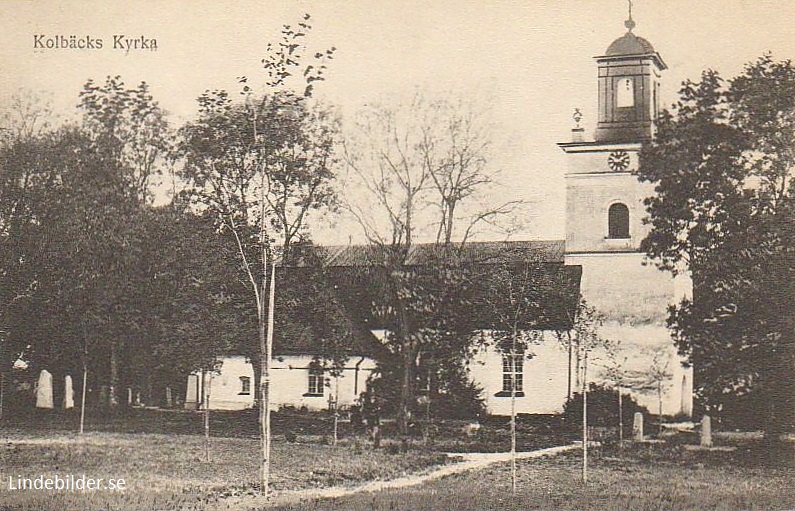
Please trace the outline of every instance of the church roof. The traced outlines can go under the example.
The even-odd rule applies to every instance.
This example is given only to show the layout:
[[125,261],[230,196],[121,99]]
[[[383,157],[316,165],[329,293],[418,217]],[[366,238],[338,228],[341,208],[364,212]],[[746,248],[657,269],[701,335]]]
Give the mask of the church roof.
[[605,55],[608,56],[619,56],[642,55],[654,54],[655,50],[649,41],[636,35],[629,31],[621,37],[615,40],[608,48]]
[[[564,262],[565,244],[563,240],[539,241],[468,242],[463,244],[455,244],[453,249],[460,261],[472,263],[488,263],[497,260],[528,260],[545,263],[560,263]],[[322,247],[325,257],[325,265],[332,267],[364,266],[382,263],[388,247],[373,245],[348,245]],[[406,257],[406,264],[420,266],[428,264],[445,256],[444,247],[431,243],[418,243],[409,247]]]

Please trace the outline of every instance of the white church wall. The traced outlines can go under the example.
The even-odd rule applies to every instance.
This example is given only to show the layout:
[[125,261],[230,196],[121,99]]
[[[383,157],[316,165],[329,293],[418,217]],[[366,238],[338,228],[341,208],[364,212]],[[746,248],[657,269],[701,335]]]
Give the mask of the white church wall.
[[678,285],[670,274],[659,270],[652,264],[644,264],[645,255],[639,252],[622,253],[566,254],[566,264],[582,265],[581,293],[590,305],[594,307],[608,319],[623,323],[664,325],[667,317],[667,309],[669,305],[678,301],[677,296],[686,292],[687,282],[681,281]]
[[[567,350],[561,346],[551,333],[545,333],[544,340],[541,344],[530,346],[527,352],[533,354],[532,358],[525,357],[523,369],[523,388],[524,396],[516,398],[516,412],[524,414],[552,414],[562,412],[568,390],[568,359]],[[471,379],[483,388],[483,395],[488,413],[494,415],[511,415],[511,395],[503,395],[503,376],[502,353],[493,347],[487,347],[479,350],[469,367]]]
[[[305,407],[310,410],[320,410],[329,408],[329,398],[335,399],[340,407],[350,406],[366,388],[366,380],[375,368],[375,361],[364,357],[351,357],[339,377],[331,377],[326,373],[326,384],[321,395],[309,395],[309,367],[314,358],[307,355],[278,356],[272,363],[271,390],[271,410],[277,410],[283,406]],[[219,372],[206,379],[210,382],[210,408],[218,410],[240,410],[254,407],[254,374],[252,365],[243,356],[231,356],[222,358]],[[186,407],[197,407],[197,396],[202,394],[199,375],[191,375],[188,380]],[[248,394],[243,392],[241,377],[249,378],[250,385]]]
[[[684,367],[682,358],[678,354],[667,328],[661,325],[632,325],[615,321],[607,321],[600,329],[601,336],[612,341],[620,341],[621,351],[620,359],[626,358],[620,369],[629,373],[636,379],[648,379],[654,366],[662,372],[670,374],[662,383],[662,410],[665,415],[692,414],[692,368]],[[651,413],[658,414],[659,404],[657,390],[639,391],[631,388],[626,390],[642,405],[647,407]],[[606,367],[610,363],[603,351],[596,351],[591,358],[590,381],[605,382],[603,375]]]

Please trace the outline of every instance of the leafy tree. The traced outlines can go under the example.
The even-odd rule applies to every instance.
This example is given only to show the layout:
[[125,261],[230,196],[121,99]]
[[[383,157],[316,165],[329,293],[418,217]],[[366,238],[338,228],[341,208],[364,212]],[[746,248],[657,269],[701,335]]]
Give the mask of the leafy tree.
[[38,211],[45,202],[43,198],[54,177],[50,165],[59,155],[57,137],[50,132],[46,123],[47,107],[34,99],[14,97],[10,108],[2,113],[0,129],[0,243],[0,418],[2,414],[6,372],[27,347],[27,340],[16,328],[20,321],[38,286],[38,270],[34,262],[36,251],[35,239],[42,228]]
[[[130,263],[135,253],[124,248],[131,204],[119,191],[116,175],[90,139],[76,127],[70,126],[25,140],[18,140],[5,150],[4,166],[15,183],[22,184],[14,209],[18,219],[25,218],[25,229],[9,234],[8,241],[13,240],[18,268],[24,268],[27,292],[14,302],[16,306],[5,308],[11,325],[9,339],[17,343],[12,356],[19,356],[21,348],[34,367],[47,367],[58,376],[80,364],[74,362],[85,349],[85,323],[101,316],[104,321],[116,315],[113,296],[124,296],[127,281],[117,278],[115,271]],[[96,367],[108,367],[107,359]]]
[[677,105],[659,119],[657,137],[641,151],[639,178],[655,184],[655,196],[646,200],[651,231],[641,246],[664,269],[674,272],[690,270],[694,284],[694,297],[673,308],[669,319],[680,350],[694,365],[696,389],[702,403],[712,413],[719,413],[724,404],[748,393],[764,403],[766,435],[771,438],[793,425],[793,367],[795,360],[791,305],[793,274],[793,173],[795,133],[795,69],[790,61],[777,62],[767,55],[746,66],[743,74],[725,83],[715,71],[704,71],[700,82],[684,82]]
[[488,284],[487,291],[483,296],[484,301],[483,305],[488,308],[492,317],[490,335],[497,349],[507,361],[510,371],[511,421],[511,472],[512,492],[516,492],[516,394],[521,388],[517,380],[523,377],[523,373],[517,373],[517,367],[521,366],[523,357],[532,358],[531,346],[543,341],[540,328],[544,326],[544,312],[546,308],[544,301],[552,294],[543,287],[543,280],[539,277],[540,269],[538,263],[526,260],[519,263],[508,261],[497,262],[494,268],[487,273]]
[[123,178],[123,185],[134,190],[140,203],[148,203],[153,200],[152,179],[161,173],[172,150],[173,138],[164,112],[150,93],[148,84],[142,82],[135,88],[127,88],[119,75],[112,77],[108,76],[102,86],[89,79],[80,93],[79,109],[83,112],[83,126],[102,150],[106,152],[109,160],[115,163]]
[[[309,65],[303,56],[306,49],[303,39],[310,30],[307,14],[295,29],[288,25],[283,26],[281,42],[267,46],[263,67],[267,74],[266,93],[257,97],[245,77],[241,77],[243,103],[232,102],[225,91],[206,92],[199,99],[199,119],[183,128],[182,152],[185,161],[184,174],[196,205],[209,211],[215,219],[219,228],[237,248],[242,278],[255,306],[258,328],[258,343],[245,352],[253,364],[262,433],[262,492],[268,494],[270,460],[269,375],[272,352],[275,291],[275,254],[271,243],[281,234],[284,261],[289,262],[291,244],[301,232],[308,212],[331,202],[327,184],[334,177],[329,168],[333,162],[331,137],[335,129],[320,129],[327,118],[312,115],[308,103],[315,82],[322,80],[327,61],[333,58],[334,48],[315,54]],[[303,87],[302,93],[292,92],[291,81],[297,75]]]
[[604,348],[607,342],[598,332],[604,322],[604,318],[598,310],[588,304],[585,300],[580,297],[573,313],[566,309],[570,316],[573,334],[573,341],[577,351],[578,369],[577,379],[581,384],[582,408],[582,451],[583,455],[582,466],[582,482],[587,483],[588,465],[588,444],[589,440],[588,433],[588,394],[589,386],[588,365],[590,354],[597,350]]

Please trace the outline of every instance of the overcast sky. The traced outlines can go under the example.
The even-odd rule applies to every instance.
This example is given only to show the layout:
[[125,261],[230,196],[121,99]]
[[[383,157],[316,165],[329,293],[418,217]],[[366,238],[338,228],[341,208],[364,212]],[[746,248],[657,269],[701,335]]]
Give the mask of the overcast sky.
[[[573,107],[579,107],[585,115],[584,124],[592,133],[596,108],[596,66],[593,59],[626,31],[627,0],[457,0],[281,1],[237,2],[221,0],[162,1],[89,1],[73,2],[4,0],[0,2],[0,95],[4,98],[19,88],[47,92],[60,112],[73,112],[79,90],[89,77],[102,82],[107,75],[121,75],[128,85],[148,81],[156,98],[178,124],[194,115],[196,97],[206,89],[223,88],[237,90],[235,78],[244,74],[255,80],[263,75],[258,66],[267,42],[278,40],[282,23],[297,23],[305,12],[312,15],[314,28],[307,42],[312,51],[335,46],[338,51],[316,96],[339,107],[344,117],[349,117],[364,103],[407,93],[419,85],[435,94],[456,94],[486,105],[495,128],[495,162],[503,171],[510,195],[535,202],[524,238],[563,238],[564,158],[556,143],[569,140]],[[635,33],[651,42],[670,68],[663,74],[662,103],[671,104],[682,79],[696,78],[705,67],[715,68],[728,78],[740,72],[743,65],[769,50],[777,60],[795,58],[795,3],[790,0],[634,0]],[[35,50],[35,35],[103,38],[103,50]],[[112,49],[113,35],[157,40],[157,51],[125,51]],[[347,242],[349,235],[324,233],[321,240]]]

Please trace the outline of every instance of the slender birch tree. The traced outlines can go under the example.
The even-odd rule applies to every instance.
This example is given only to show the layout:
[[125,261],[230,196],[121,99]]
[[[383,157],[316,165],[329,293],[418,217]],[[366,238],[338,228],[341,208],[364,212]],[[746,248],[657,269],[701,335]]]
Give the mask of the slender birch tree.
[[[258,96],[249,84],[248,77],[240,77],[242,102],[233,101],[225,91],[206,92],[199,99],[199,119],[183,128],[184,176],[195,204],[216,216],[221,233],[226,235],[237,249],[241,270],[241,277],[250,291],[257,318],[259,342],[246,353],[254,365],[261,434],[261,491],[268,496],[270,475],[270,368],[272,353],[276,273],[276,254],[274,244],[281,235],[282,258],[289,258],[290,245],[300,236],[309,211],[329,205],[333,200],[328,184],[332,178],[334,128],[324,124],[330,119],[317,117],[309,103],[315,82],[323,80],[327,62],[333,58],[334,48],[317,53],[306,63],[304,38],[311,29],[308,15],[294,28],[285,24],[280,42],[268,45],[262,63],[267,76],[265,93]],[[297,76],[302,88],[297,94],[289,88]]]

